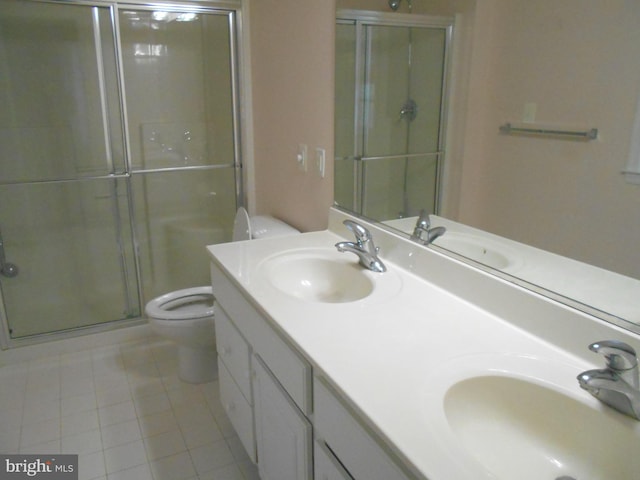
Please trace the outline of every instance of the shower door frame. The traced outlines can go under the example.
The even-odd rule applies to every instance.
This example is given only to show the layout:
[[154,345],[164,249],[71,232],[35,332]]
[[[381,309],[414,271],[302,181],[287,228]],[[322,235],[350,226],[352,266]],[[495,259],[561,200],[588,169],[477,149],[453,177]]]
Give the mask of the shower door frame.
[[[336,161],[354,160],[353,208],[357,214],[366,215],[363,210],[367,200],[364,185],[364,162],[384,159],[436,156],[435,205],[435,211],[430,213],[439,214],[442,204],[442,188],[445,166],[446,131],[448,115],[454,28],[454,17],[411,14],[343,9],[339,9],[336,15],[336,23],[354,25],[356,40],[355,63],[355,81],[354,132],[353,157],[336,158]],[[427,153],[385,155],[368,157],[364,156],[365,112],[366,68],[367,50],[365,30],[368,26],[376,26],[443,29],[445,33],[443,73],[440,109],[439,131],[436,151]]]
[[[235,204],[239,206],[245,204],[242,156],[243,130],[247,128],[241,120],[241,104],[247,103],[248,94],[243,69],[244,62],[243,57],[244,45],[242,7],[241,0],[157,0],[28,0],[32,3],[76,5],[109,9],[111,33],[114,38],[115,50],[114,54],[118,93],[119,110],[124,152],[124,172],[86,178],[49,180],[43,182],[52,183],[100,179],[121,180],[125,181],[128,221],[133,248],[136,285],[131,287],[125,277],[124,289],[136,289],[129,294],[138,298],[140,317],[125,318],[57,331],[39,333],[24,337],[12,338],[4,298],[0,288],[0,350],[37,344],[55,340],[62,340],[90,334],[104,332],[145,323],[143,315],[143,289],[138,238],[136,231],[136,216],[134,208],[132,178],[139,174],[181,170],[209,170],[233,168],[235,181]],[[229,23],[229,44],[233,142],[233,163],[186,167],[174,167],[152,170],[133,170],[132,161],[121,38],[118,13],[120,9],[158,10],[221,15],[226,15]],[[96,60],[100,74],[99,80],[105,141],[109,144],[110,135],[108,117],[104,103],[105,91],[103,72],[105,65],[100,53],[96,52]],[[123,268],[122,274],[126,277],[126,272]],[[109,155],[108,162],[113,162]]]

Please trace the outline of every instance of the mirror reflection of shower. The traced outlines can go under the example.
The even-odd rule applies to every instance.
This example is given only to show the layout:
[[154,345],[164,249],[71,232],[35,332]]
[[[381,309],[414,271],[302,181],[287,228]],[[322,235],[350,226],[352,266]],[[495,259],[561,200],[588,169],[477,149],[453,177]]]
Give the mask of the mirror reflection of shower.
[[[400,113],[400,118],[407,121],[405,150],[409,153],[410,147],[411,123],[416,119],[418,106],[416,101],[411,96],[412,83],[411,81],[413,53],[413,41],[412,28],[407,28],[408,41],[407,48],[407,84],[406,89],[408,98],[402,107]],[[405,157],[404,161],[403,172],[402,203],[402,210],[397,214],[398,218],[402,218],[413,215],[410,208],[409,189],[409,175],[410,165],[409,158]]]
[[338,205],[370,218],[384,220],[392,218],[416,216],[422,208],[437,213],[444,138],[443,123],[444,86],[447,45],[451,35],[451,18],[405,15],[399,23],[399,14],[384,13],[376,21],[346,11],[339,11],[336,29],[336,59],[335,200]]

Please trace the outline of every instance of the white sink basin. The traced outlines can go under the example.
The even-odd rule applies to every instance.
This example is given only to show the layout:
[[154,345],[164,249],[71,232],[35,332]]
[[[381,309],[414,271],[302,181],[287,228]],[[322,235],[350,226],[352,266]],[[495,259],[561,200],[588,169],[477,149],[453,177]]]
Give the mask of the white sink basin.
[[371,277],[372,273],[365,270],[357,262],[354,256],[344,254],[329,249],[325,250],[315,250],[311,249],[279,254],[264,261],[259,270],[270,284],[283,293],[301,300],[312,302],[333,303],[353,302],[369,296],[374,291],[374,283]]
[[433,244],[495,269],[505,270],[516,265],[519,261],[516,255],[507,248],[501,245],[496,244],[489,239],[460,232],[448,231],[445,234],[435,240]]
[[639,478],[640,472],[640,437],[634,421],[604,408],[597,408],[549,387],[523,379],[500,375],[488,375],[465,379],[454,384],[446,391],[443,403],[445,417],[461,448],[469,454],[491,474],[487,478],[531,480],[575,479],[579,480]]
[[424,426],[438,438],[438,444],[433,446],[435,458],[442,458],[446,468],[441,473],[442,478],[460,478],[476,480],[604,480],[640,478],[640,423],[604,405],[579,387],[576,376],[589,365],[564,358],[546,358],[510,353],[487,353],[461,356],[453,359],[424,379]]

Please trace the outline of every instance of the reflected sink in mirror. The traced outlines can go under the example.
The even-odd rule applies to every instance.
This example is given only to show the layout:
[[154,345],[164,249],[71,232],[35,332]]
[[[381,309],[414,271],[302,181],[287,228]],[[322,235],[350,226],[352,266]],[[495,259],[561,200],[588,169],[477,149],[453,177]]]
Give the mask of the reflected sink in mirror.
[[635,458],[640,450],[640,433],[633,423],[615,412],[593,407],[552,388],[518,378],[496,375],[488,375],[465,379],[454,384],[446,391],[443,404],[446,420],[462,448],[497,479],[545,480],[637,478],[640,464]]
[[464,233],[452,231],[447,231],[446,233],[435,240],[433,244],[477,262],[481,263],[489,267],[506,271],[512,270],[521,263],[516,254],[512,252],[502,246],[493,244],[487,239]]
[[[524,257],[516,249],[512,248],[505,242],[500,241],[499,237],[456,223],[435,215],[431,215],[432,227],[446,227],[445,233],[434,240],[431,244],[455,254],[484,265],[490,268],[503,271],[511,274],[524,264]],[[383,222],[384,224],[408,234],[413,232],[417,217],[407,217]]]
[[311,302],[332,303],[342,303],[360,300],[370,295],[374,289],[374,283],[370,275],[351,257],[329,249],[325,251],[318,249],[283,253],[267,259],[260,265],[259,269],[269,283],[281,292],[298,299]]

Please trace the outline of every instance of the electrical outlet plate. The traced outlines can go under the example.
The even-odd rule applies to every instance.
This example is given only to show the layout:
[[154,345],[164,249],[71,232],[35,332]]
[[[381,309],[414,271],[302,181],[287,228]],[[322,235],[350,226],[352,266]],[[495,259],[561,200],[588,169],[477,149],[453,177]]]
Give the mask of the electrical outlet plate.
[[537,103],[533,103],[529,102],[531,103],[525,103],[524,106],[522,121],[526,123],[531,123],[535,122],[536,113],[537,107]]

